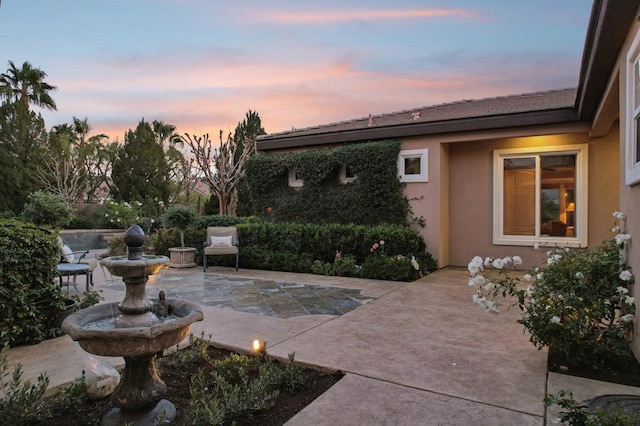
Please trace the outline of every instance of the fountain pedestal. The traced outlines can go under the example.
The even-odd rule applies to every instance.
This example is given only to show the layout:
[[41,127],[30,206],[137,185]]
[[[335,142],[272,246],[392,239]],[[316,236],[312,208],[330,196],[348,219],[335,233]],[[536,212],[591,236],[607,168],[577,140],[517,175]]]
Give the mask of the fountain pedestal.
[[141,248],[144,241],[144,235],[141,228],[135,225],[128,229],[125,235],[125,242],[129,249],[129,255],[105,258],[100,261],[113,275],[122,277],[126,287],[126,293],[122,302],[98,305],[85,309],[67,317],[62,325],[63,330],[86,351],[98,355],[124,357],[125,365],[121,380],[112,397],[114,408],[103,417],[101,426],[117,426],[134,423],[138,425],[160,425],[170,424],[176,415],[175,407],[169,400],[163,399],[167,391],[166,385],[158,376],[154,361],[156,354],[181,342],[188,334],[192,323],[204,319],[199,305],[182,300],[166,301],[173,307],[173,317],[160,319],[153,311],[154,303],[147,299],[145,287],[149,276],[154,275],[170,263],[166,256],[142,256]]

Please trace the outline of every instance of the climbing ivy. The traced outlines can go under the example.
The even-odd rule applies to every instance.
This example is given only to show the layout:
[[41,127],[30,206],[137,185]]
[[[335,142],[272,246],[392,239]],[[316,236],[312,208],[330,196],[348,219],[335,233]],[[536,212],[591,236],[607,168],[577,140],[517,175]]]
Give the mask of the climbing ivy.
[[[369,225],[388,223],[395,224],[407,224],[411,223],[409,202],[403,192],[403,185],[397,177],[397,160],[399,152],[399,142],[392,140],[347,145],[336,148],[317,149],[292,153],[261,153],[250,158],[246,166],[246,173],[249,184],[252,214],[277,221],[307,223],[350,223]],[[295,170],[305,184],[300,188],[288,187],[288,175],[290,170]],[[346,165],[357,177],[352,183],[340,183],[340,169]]]

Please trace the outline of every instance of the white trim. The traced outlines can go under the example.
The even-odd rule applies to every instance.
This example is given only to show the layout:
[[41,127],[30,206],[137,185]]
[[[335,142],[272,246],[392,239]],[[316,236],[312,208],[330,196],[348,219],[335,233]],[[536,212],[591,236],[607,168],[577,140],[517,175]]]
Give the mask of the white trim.
[[[428,182],[428,149],[401,150],[398,157],[398,176],[401,182],[411,183],[416,182]],[[420,174],[405,174],[404,166],[407,158],[420,158]]]
[[[588,144],[576,144],[573,145],[520,148],[495,150],[493,154],[493,244],[498,245],[529,246],[536,244],[543,246],[578,247],[586,247],[588,242]],[[575,222],[578,237],[557,237],[541,236],[539,215],[540,191],[536,189],[536,223],[534,236],[524,236],[504,235],[504,198],[503,159],[521,156],[528,154],[533,156],[546,153],[569,154],[576,154],[576,178],[575,201],[578,206]],[[536,156],[536,184],[539,188],[540,175],[539,162],[539,156]]]
[[640,107],[635,108],[635,79],[640,77],[636,75],[635,65],[640,59],[640,31],[636,35],[627,53],[626,61],[625,98],[626,98],[624,115],[625,113],[626,122],[624,138],[625,142],[625,183],[629,186],[640,183],[640,162],[635,161],[637,153],[637,137],[636,119],[640,114]]
[[339,176],[340,183],[345,184],[353,182],[357,179],[357,176],[352,176],[348,177],[347,174],[347,167],[346,165],[342,165]]
[[290,171],[289,169],[288,180],[288,186],[291,187],[297,188],[302,187],[304,186],[304,182],[302,179],[298,179],[296,176],[297,171],[295,169],[291,169]]

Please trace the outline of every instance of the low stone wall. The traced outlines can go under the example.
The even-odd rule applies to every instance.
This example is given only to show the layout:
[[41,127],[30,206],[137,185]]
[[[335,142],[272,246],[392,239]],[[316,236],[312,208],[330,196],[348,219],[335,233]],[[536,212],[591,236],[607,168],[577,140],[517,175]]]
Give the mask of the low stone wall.
[[108,241],[115,236],[124,234],[125,230],[101,229],[96,229],[94,230],[62,230],[60,233],[63,240],[72,250],[83,250],[104,249],[108,248]]

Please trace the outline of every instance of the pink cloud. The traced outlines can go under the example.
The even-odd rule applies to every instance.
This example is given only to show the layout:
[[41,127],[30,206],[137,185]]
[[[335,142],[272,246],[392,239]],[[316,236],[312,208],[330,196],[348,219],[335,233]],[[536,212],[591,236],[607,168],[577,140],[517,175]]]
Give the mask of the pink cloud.
[[468,9],[447,9],[421,8],[419,9],[372,9],[323,11],[282,11],[262,10],[250,13],[247,19],[254,22],[281,24],[315,24],[342,23],[352,21],[406,20],[411,19],[424,19],[444,17],[451,17],[467,19],[483,20],[487,18],[476,11]]
[[[69,68],[85,70],[82,74],[52,80],[59,88],[56,94],[59,112],[44,114],[48,126],[70,121],[72,116],[86,117],[96,133],[104,133],[121,140],[126,130],[134,128],[143,117],[148,121],[161,120],[176,126],[179,133],[217,134],[218,130],[232,131],[248,109],[257,110],[268,133],[328,123],[464,99],[473,99],[565,87],[573,84],[550,84],[557,75],[567,75],[566,69],[572,66],[568,60],[546,60],[541,52],[540,60],[529,62],[510,57],[506,60],[500,57],[486,58],[482,61],[465,58],[476,66],[471,70],[460,67],[446,71],[407,72],[362,70],[349,60],[317,57],[312,63],[297,64],[295,56],[277,61],[270,61],[260,58],[220,61],[213,57],[196,59],[177,58],[178,66],[161,66],[161,59],[150,59],[128,63],[115,73],[110,64],[72,64]],[[494,62],[505,63],[499,73],[489,71]]]

